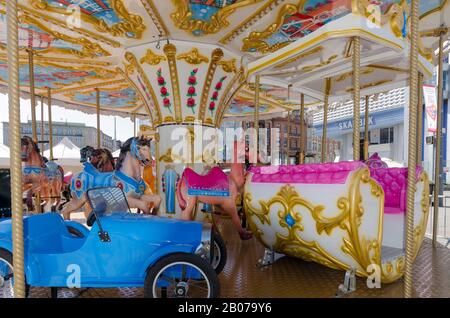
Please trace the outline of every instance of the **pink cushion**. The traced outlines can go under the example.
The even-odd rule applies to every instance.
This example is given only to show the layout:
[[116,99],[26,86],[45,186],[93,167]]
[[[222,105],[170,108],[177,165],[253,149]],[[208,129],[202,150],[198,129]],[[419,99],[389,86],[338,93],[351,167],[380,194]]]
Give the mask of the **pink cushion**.
[[346,181],[349,173],[363,167],[366,167],[364,163],[360,162],[342,162],[338,163],[315,164],[280,166],[272,166],[252,167],[250,171],[253,175],[252,182],[259,183],[279,183],[302,184],[344,184]]
[[[407,182],[408,170],[407,168],[370,168],[371,177],[381,185],[385,194],[385,213],[404,213],[406,209]],[[416,172],[416,180],[422,171],[422,167],[417,167]]]
[[403,214],[406,212],[402,209],[393,207],[385,207],[384,209],[384,213],[389,214]]

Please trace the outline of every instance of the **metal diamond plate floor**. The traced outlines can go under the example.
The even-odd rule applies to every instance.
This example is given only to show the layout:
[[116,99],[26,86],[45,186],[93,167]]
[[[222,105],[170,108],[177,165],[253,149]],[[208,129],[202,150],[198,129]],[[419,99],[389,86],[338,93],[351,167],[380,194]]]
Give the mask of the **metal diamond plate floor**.
[[[254,239],[242,242],[228,220],[222,220],[220,227],[227,243],[228,259],[225,269],[220,276],[221,288],[221,296],[227,298],[286,298],[335,297],[339,284],[343,283],[344,272],[330,269],[317,264],[287,257],[281,258],[273,265],[262,270],[256,267],[256,263],[263,253],[263,247]],[[436,249],[432,248],[430,240],[426,239],[415,264],[414,271],[414,281],[415,297],[450,297],[450,250],[442,246]],[[104,298],[120,298],[143,297],[143,290],[139,288],[118,288],[114,289],[60,289],[57,297]],[[381,289],[367,289],[364,279],[358,278],[357,283],[357,291],[344,297],[374,297],[378,298],[403,297],[403,280],[389,285],[383,285]],[[42,288],[31,288],[30,297],[50,297],[50,290]]]

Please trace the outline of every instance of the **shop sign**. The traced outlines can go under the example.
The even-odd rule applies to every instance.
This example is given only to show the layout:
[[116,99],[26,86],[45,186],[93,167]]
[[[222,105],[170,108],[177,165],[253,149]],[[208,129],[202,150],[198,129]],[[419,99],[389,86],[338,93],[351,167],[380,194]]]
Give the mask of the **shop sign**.
[[[349,120],[347,121],[339,122],[338,125],[339,129],[342,130],[349,130],[353,129],[353,125],[354,121],[353,120]],[[373,126],[375,125],[375,121],[374,117],[370,116],[369,117],[369,126]],[[360,120],[360,127],[363,127],[366,119],[362,118]]]

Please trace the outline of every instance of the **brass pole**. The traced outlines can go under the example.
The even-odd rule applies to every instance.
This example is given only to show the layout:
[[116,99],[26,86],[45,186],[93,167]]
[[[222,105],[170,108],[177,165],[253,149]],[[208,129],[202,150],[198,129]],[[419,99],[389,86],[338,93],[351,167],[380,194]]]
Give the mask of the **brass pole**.
[[300,119],[300,150],[301,148],[300,155],[300,164],[304,164],[305,156],[305,150],[303,146],[303,141],[305,133],[304,124],[303,126],[304,120],[304,113],[305,103],[304,94],[301,94],[301,100]]
[[419,0],[411,0],[411,26],[410,71],[410,95],[408,144],[408,175],[407,198],[406,234],[406,248],[405,263],[404,286],[404,298],[411,298],[413,294],[413,272],[414,250],[414,211],[416,180],[416,164],[417,160],[416,156],[417,138],[417,124],[418,70],[418,61],[419,21]]
[[325,90],[323,116],[323,122],[322,139],[321,160],[322,163],[326,163],[328,155],[327,138],[327,132],[328,116],[329,96],[331,89],[331,80],[332,79],[329,78],[325,79]]
[[54,160],[53,151],[53,140],[52,121],[52,103],[51,88],[49,87],[47,88],[48,96],[48,117],[49,137],[49,146],[50,156],[49,160]]
[[437,115],[436,145],[435,162],[434,187],[433,222],[433,228],[432,243],[433,247],[437,247],[437,240],[439,209],[440,176],[441,174],[441,158],[442,130],[442,120],[443,98],[443,52],[444,32],[441,32],[439,39],[439,57],[438,66],[439,70],[438,77],[438,92]]
[[136,137],[136,113],[134,113],[133,116],[133,125],[134,133],[134,137]]
[[370,97],[368,94],[365,99],[365,123],[364,142],[364,159],[366,162],[369,158],[369,103]]
[[292,112],[288,111],[287,118],[287,136],[286,134],[287,141],[287,145],[285,149],[286,163],[288,165],[289,165],[290,153],[290,137],[291,119],[291,113]]
[[21,149],[20,120],[19,61],[18,32],[18,15],[17,0],[11,0],[6,2],[7,10],[7,48],[8,84],[9,116],[10,129],[9,133],[10,143],[11,197],[12,223],[13,256],[14,260],[13,268],[14,272],[14,296],[17,298],[25,298],[24,255],[22,189],[22,172]]
[[[255,98],[254,102],[255,104],[254,123],[254,127],[256,135],[256,146],[257,152],[258,154],[259,148],[259,111],[260,101],[259,97],[260,93],[260,75],[256,75],[255,80]],[[257,162],[259,161],[258,158],[260,156],[257,156]]]
[[96,94],[96,107],[97,125],[97,148],[101,148],[101,139],[100,114],[100,92],[98,88],[95,88]]
[[360,67],[361,69],[360,60],[361,46],[360,37],[356,36],[353,41],[353,90],[354,112],[353,137],[353,161],[360,161]]
[[418,137],[417,152],[416,156],[418,165],[419,164],[420,166],[422,162],[423,142],[423,74],[419,72],[419,82],[418,103],[418,126],[417,133]]
[[[44,122],[44,98],[45,97],[41,96],[41,142],[45,141],[44,140],[44,133],[45,129]],[[44,145],[42,142],[41,147],[41,152],[43,156],[44,150]]]
[[29,69],[30,91],[31,110],[32,120],[32,136],[34,143],[38,143],[37,129],[36,118],[36,104],[35,91],[34,70],[34,53],[31,47],[29,50],[28,48]]

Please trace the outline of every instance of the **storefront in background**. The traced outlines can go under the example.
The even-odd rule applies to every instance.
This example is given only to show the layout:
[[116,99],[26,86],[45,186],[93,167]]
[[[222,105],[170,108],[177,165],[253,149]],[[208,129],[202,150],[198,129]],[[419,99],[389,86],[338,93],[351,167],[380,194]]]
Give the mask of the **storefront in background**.
[[[369,154],[377,153],[383,158],[388,158],[394,161],[401,163],[405,162],[404,139],[404,107],[398,107],[392,109],[371,113],[369,117],[369,139],[370,143],[369,150]],[[351,117],[328,122],[328,137],[340,142],[341,146],[336,155],[336,160],[345,161],[353,159],[353,129],[354,121],[352,117]],[[360,123],[361,131],[361,142],[364,138],[364,115],[362,114]],[[322,134],[322,125],[315,125],[316,132],[317,136]]]

